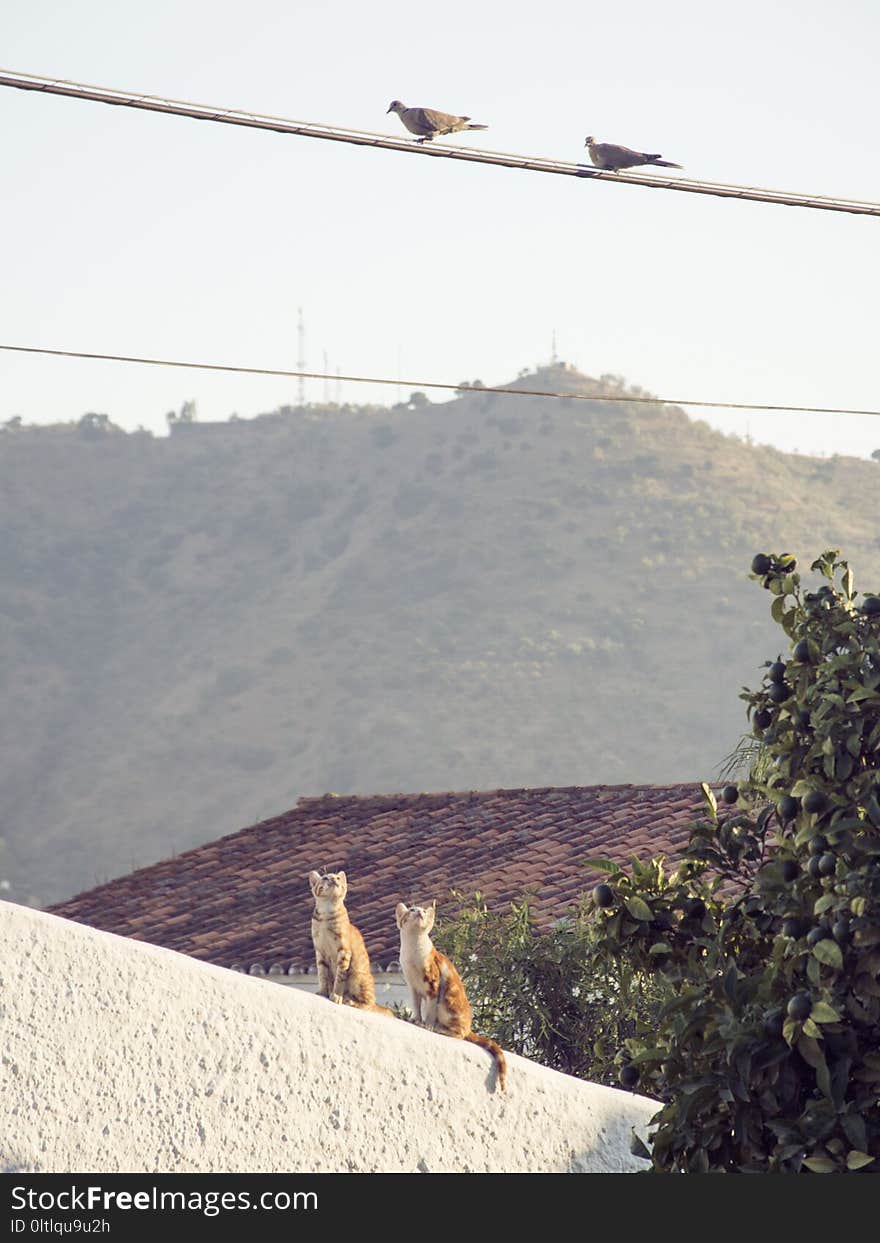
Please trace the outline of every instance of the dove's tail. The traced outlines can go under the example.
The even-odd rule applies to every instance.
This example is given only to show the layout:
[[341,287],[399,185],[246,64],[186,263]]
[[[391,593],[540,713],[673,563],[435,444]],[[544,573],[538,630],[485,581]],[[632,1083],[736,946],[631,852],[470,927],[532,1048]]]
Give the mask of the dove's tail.
[[465,128],[468,130],[484,130],[488,129],[488,125],[470,123]]
[[648,162],[655,165],[660,166],[681,169],[684,167],[679,164],[664,160],[656,156],[651,156]]

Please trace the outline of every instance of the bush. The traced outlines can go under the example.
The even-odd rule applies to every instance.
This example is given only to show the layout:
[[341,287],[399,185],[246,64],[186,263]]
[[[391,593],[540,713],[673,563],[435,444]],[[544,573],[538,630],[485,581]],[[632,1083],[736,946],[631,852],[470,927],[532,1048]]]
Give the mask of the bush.
[[539,931],[529,897],[513,902],[506,913],[491,912],[480,892],[468,898],[456,893],[460,906],[454,917],[443,920],[436,939],[461,972],[473,1010],[474,1030],[490,1035],[506,1048],[562,1072],[613,1085],[617,1083],[616,1053],[626,1038],[635,1033],[640,1020],[648,1021],[667,994],[650,974],[630,972],[627,963],[619,964],[597,955],[597,928],[592,919],[592,903],[588,897],[551,928]]

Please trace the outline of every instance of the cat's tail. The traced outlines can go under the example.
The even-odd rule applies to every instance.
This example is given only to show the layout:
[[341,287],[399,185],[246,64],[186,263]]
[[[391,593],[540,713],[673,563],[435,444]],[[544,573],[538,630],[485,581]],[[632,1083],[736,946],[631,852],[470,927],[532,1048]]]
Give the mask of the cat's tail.
[[506,1061],[503,1050],[497,1043],[484,1036],[471,1032],[463,1039],[486,1049],[494,1058],[497,1064],[499,1087],[503,1092],[506,1088]]

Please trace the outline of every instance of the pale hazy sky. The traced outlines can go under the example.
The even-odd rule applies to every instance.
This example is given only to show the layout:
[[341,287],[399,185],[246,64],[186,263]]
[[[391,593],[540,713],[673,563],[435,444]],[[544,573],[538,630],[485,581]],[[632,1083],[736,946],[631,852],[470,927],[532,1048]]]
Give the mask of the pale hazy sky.
[[[3,161],[0,191],[0,342],[285,368],[297,364],[297,307],[305,310],[308,368],[367,374],[501,383],[549,357],[555,328],[559,355],[592,375],[613,371],[662,396],[831,406],[880,407],[880,219],[714,199],[434,160],[209,124],[0,88]],[[431,6],[283,0],[7,0],[0,10],[2,68],[381,132],[404,133],[387,106],[392,98],[470,115],[491,128],[466,140],[474,146],[581,160],[585,134],[664,154],[698,178],[880,201],[878,146],[880,7],[874,0],[743,0],[733,7],[692,0],[545,0],[540,5],[454,0]],[[18,413],[28,422],[69,421],[92,409],[127,427],[165,431],[165,412],[194,397],[202,419],[248,416],[296,399],[296,381],[232,377],[0,354],[0,422]],[[880,418],[703,414],[717,426],[800,451],[868,454],[880,445]],[[395,390],[343,387],[343,400],[396,400]],[[324,385],[312,381],[306,396],[322,401]]]

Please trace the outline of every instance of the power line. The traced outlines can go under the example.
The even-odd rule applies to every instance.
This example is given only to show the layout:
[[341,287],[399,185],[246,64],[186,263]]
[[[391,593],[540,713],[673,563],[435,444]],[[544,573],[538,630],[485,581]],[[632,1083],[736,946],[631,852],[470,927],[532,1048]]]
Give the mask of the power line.
[[508,386],[487,386],[479,384],[454,384],[445,382],[383,377],[335,374],[164,359],[134,356],[0,344],[0,350],[20,353],[212,371],[228,373],[279,377],[394,386],[401,385],[414,390],[430,388],[460,392],[490,393],[518,396],[533,396],[601,403],[614,402],[773,412],[880,416],[880,409],[857,409],[715,401],[599,393],[591,394]]
[[795,192],[776,191],[755,187],[643,174],[636,172],[614,173],[572,162],[450,145],[438,145],[319,123],[309,123],[237,109],[199,104],[169,98],[89,85],[14,71],[0,70],[0,86],[38,92],[214,122],[402,152],[434,158],[448,159],[625,184],[737,199],[880,217],[880,203]]

